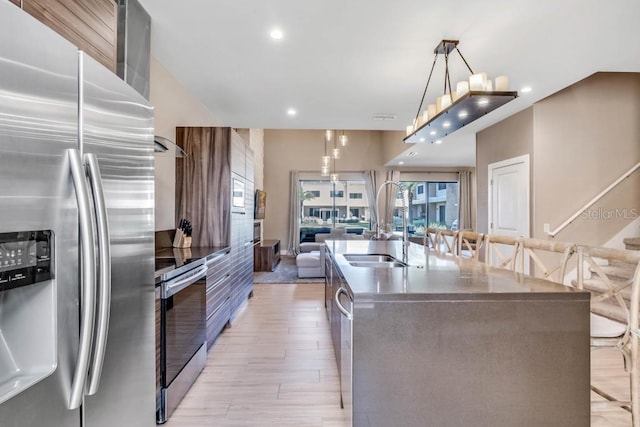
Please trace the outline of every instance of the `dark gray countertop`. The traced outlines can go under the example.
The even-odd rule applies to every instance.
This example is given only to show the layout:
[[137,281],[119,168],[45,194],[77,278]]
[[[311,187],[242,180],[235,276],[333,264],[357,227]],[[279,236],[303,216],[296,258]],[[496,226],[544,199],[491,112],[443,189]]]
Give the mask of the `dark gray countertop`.
[[408,249],[407,258],[409,268],[373,268],[352,266],[342,255],[347,254],[388,254],[402,261],[402,241],[348,241],[326,241],[327,246],[355,299],[362,301],[423,300],[543,300],[551,299],[586,300],[590,298],[589,293],[549,281],[513,272],[509,270],[491,267],[486,264],[471,260],[454,258],[453,256],[439,255],[432,251],[425,251],[424,246],[411,243]]

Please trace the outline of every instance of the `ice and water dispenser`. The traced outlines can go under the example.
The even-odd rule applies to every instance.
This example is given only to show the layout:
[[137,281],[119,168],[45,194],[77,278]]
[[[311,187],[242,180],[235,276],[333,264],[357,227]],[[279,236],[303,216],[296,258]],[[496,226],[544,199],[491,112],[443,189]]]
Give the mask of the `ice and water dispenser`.
[[3,402],[50,375],[56,368],[56,297],[52,255],[53,251],[53,233],[49,230],[0,233],[0,403]]

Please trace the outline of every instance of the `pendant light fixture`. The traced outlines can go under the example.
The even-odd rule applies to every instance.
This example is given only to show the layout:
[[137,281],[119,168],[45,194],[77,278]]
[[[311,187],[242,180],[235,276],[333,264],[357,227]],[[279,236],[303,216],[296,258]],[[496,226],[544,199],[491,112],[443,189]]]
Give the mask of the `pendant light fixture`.
[[[487,73],[474,73],[458,48],[459,40],[442,40],[434,50],[435,56],[423,95],[415,118],[412,124],[407,127],[407,135],[404,139],[404,143],[431,143],[438,142],[446,136],[512,100],[518,96],[517,91],[508,91],[508,76],[498,76],[494,82],[487,78]],[[439,55],[443,55],[445,60],[444,91],[443,95],[439,97],[421,113],[428,87]],[[471,74],[469,80],[457,82],[455,94],[452,90],[449,69],[449,54],[456,49]]]
[[344,130],[342,130],[342,134],[338,137],[340,143],[342,147],[345,147],[347,145],[348,141],[348,137],[345,135]]
[[331,157],[328,155],[327,150],[328,140],[332,139],[329,131],[325,131],[324,144],[324,150],[323,155],[321,159],[321,177],[325,177],[329,176],[330,167],[330,163]]
[[[321,170],[321,176],[324,177],[330,176],[330,181],[334,183],[339,181],[339,176],[336,172],[336,160],[340,158],[340,149],[338,146],[338,141],[342,147],[347,146],[348,139],[343,130],[341,135],[336,138],[335,131],[333,130],[325,130],[324,137],[324,152],[322,157]],[[329,156],[328,147],[331,142],[334,142]]]
[[333,161],[333,165],[332,172],[330,176],[330,181],[335,184],[339,181],[339,176],[337,172],[336,174],[336,159],[334,156]]

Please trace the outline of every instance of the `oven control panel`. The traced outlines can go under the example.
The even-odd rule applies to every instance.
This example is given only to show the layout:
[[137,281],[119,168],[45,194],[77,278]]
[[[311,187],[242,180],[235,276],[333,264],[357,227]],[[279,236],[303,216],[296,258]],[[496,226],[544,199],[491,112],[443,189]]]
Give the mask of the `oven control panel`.
[[40,230],[38,231],[28,231],[0,233],[0,291],[6,290],[50,280],[53,276],[52,252],[53,248],[53,232],[49,230]]

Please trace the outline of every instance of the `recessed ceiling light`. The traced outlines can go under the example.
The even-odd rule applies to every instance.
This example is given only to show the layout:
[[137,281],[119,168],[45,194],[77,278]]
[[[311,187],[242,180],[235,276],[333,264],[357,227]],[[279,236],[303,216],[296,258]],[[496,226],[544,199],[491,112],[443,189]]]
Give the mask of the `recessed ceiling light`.
[[412,157],[417,155],[417,152],[411,152],[413,151],[407,153],[408,158],[409,157]]
[[462,118],[466,118],[468,116],[468,112],[466,110],[462,110],[464,111],[459,112],[458,117],[462,119]]
[[488,99],[484,98],[478,101],[478,105],[483,106],[488,105],[489,101]]
[[451,125],[451,123],[447,121],[448,122],[444,122],[443,125],[444,128],[449,128]]
[[436,140],[435,143],[437,144],[441,144],[442,142],[442,140]]
[[423,137],[418,140],[421,142],[425,142],[425,138]]
[[298,113],[297,112],[295,109],[291,108],[290,108],[287,110],[287,114],[290,116],[294,116]]
[[434,130],[433,129],[430,133],[431,136],[436,135],[437,132]]
[[271,38],[278,40],[282,39],[284,35],[282,31],[282,30],[275,28],[277,29],[273,29],[270,33]]
[[399,161],[399,165],[403,165],[405,163],[403,161]]
[[521,89],[522,94],[523,93],[528,93],[532,91],[532,88],[530,86],[526,86]]

